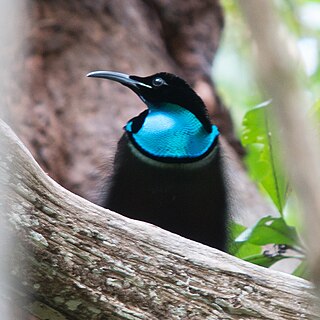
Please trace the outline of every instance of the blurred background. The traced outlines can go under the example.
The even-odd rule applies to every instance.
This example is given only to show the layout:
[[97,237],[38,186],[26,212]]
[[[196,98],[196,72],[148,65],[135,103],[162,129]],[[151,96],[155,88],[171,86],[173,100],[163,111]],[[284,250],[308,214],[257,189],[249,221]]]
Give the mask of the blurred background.
[[[214,61],[212,72],[219,94],[228,106],[230,110],[236,127],[237,135],[239,136],[244,115],[248,110],[273,97],[263,97],[254,75],[253,58],[255,49],[248,29],[236,2],[229,0],[220,0],[225,12],[225,20],[226,24],[223,32],[222,41]],[[282,22],[285,26],[296,46],[305,70],[304,84],[310,99],[314,103],[319,99],[320,91],[320,67],[319,63],[320,53],[320,1],[314,0],[298,0],[294,1],[280,0],[274,1]]]

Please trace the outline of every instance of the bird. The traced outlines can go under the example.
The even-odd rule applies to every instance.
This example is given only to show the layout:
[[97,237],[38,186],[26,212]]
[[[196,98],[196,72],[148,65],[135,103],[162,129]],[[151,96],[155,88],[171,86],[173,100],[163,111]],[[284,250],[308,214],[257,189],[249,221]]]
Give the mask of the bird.
[[224,177],[220,133],[216,125],[211,123],[206,106],[203,101],[185,80],[171,73],[161,72],[149,76],[143,77],[112,71],[94,71],[87,74],[88,77],[107,79],[117,82],[132,90],[143,101],[147,108],[142,112],[128,121],[124,127],[124,132],[117,144],[112,170],[107,183],[107,190],[101,202],[102,206],[130,218],[147,222],[184,237],[226,252],[228,237],[227,187]]

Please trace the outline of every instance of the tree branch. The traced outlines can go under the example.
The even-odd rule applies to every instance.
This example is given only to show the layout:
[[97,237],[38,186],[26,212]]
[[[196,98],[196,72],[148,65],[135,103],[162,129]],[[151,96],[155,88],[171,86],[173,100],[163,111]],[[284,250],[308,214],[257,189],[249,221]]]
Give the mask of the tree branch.
[[282,319],[320,318],[317,308],[318,303],[309,282],[284,273],[273,271],[250,264],[219,251],[181,237],[146,223],[135,221],[99,207],[75,195],[61,187],[45,174],[8,126],[0,122],[0,137],[6,151],[0,162],[0,181],[7,186],[7,193],[1,195],[1,203],[6,203],[6,224],[18,240],[17,245],[11,251],[11,275],[16,283],[20,283],[20,287],[11,286],[17,291],[32,293],[36,298],[60,312],[69,319],[251,319]]

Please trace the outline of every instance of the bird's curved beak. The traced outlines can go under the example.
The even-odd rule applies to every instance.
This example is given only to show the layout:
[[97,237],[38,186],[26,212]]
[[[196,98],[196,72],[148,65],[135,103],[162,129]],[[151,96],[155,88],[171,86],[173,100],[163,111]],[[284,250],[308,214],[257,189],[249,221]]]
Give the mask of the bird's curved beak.
[[135,80],[130,77],[130,75],[123,73],[111,71],[95,71],[91,72],[86,75],[87,77],[91,77],[107,79],[115,81],[120,83],[134,90],[135,88],[136,90],[140,87],[152,88],[151,86],[139,81]]

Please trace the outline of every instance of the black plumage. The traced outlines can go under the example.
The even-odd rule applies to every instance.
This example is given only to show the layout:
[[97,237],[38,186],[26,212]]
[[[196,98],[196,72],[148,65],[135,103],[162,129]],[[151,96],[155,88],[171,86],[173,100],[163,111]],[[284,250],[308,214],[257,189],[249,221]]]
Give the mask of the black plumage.
[[[195,156],[175,154],[163,155],[148,151],[135,137],[135,133],[141,132],[154,105],[157,111],[175,105],[187,110],[186,120],[189,116],[189,112],[202,129],[201,134],[207,137],[212,134],[212,127],[204,103],[185,81],[173,75],[165,73],[160,73],[145,78],[110,72],[92,72],[87,76],[105,78],[117,81],[130,88],[137,93],[149,108],[136,117],[130,120],[130,125],[125,127],[125,132],[119,141],[114,161],[114,168],[109,180],[106,194],[101,205],[131,218],[148,222],[185,237],[222,250],[226,250],[227,232],[227,210],[226,191],[221,158],[221,148],[217,135],[205,151]],[[173,137],[179,141],[176,135],[183,134],[184,126],[182,130],[175,132]],[[192,134],[188,132],[188,138],[192,144]],[[162,144],[161,139],[155,143]]]

